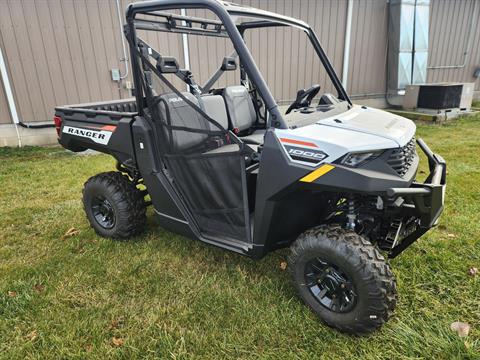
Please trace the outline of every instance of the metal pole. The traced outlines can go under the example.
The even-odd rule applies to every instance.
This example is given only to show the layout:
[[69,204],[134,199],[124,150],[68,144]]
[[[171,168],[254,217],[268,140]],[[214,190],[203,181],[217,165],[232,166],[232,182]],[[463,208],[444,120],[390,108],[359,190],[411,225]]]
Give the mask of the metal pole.
[[[188,38],[188,34],[182,34],[183,56],[184,54],[184,65],[186,70],[190,70],[189,48]],[[181,16],[186,16],[186,11],[183,7],[181,10]],[[186,26],[186,22],[182,20],[182,26]],[[189,85],[186,85],[187,92],[188,91],[190,91]]]
[[349,62],[350,47],[351,33],[352,19],[353,11],[353,0],[348,1],[347,11],[346,28],[345,32],[344,49],[343,63],[342,74],[342,84],[346,91],[347,89],[348,78]]
[[[188,35],[186,34],[182,34],[183,53],[184,57],[185,68],[186,70],[190,70],[189,48],[188,37]],[[182,16],[186,16],[186,11],[185,9],[181,9],[181,14]],[[182,21],[182,25],[185,26],[187,26],[186,25],[185,21]]]

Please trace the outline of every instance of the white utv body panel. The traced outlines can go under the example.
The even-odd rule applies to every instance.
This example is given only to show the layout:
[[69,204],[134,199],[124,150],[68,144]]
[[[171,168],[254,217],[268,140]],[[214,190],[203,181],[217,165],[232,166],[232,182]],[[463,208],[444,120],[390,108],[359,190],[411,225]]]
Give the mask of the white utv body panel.
[[376,109],[354,105],[351,109],[339,115],[318,121],[317,124],[331,126],[339,128],[352,130],[358,132],[370,134],[390,139],[394,141],[401,147],[406,145],[414,135],[416,130],[415,124],[410,120],[393,114],[388,112]]
[[[354,106],[346,112],[320,120],[312,124],[292,129],[275,129],[275,133],[280,142],[285,146],[283,139],[290,139],[298,142],[295,146],[300,148],[321,150],[328,155],[324,160],[329,163],[333,162],[350,152],[365,152],[403,147],[415,136],[416,126],[411,120],[380,110],[359,106]],[[319,165],[292,159],[290,160],[310,166]],[[310,114],[300,117],[306,120],[314,114]],[[308,143],[316,144],[316,147],[309,146]]]

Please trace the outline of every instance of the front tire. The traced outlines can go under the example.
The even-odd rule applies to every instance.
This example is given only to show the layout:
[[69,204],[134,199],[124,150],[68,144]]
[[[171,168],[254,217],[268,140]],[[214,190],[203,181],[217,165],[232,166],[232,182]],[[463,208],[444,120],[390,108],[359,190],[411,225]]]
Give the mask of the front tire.
[[395,278],[384,258],[379,252],[368,240],[352,231],[346,230],[338,226],[320,226],[302,233],[291,247],[291,253],[288,259],[289,268],[298,293],[303,300],[320,318],[326,324],[343,332],[359,335],[372,332],[382,326],[390,317],[395,307],[397,299]]
[[121,173],[112,171],[99,174],[90,178],[84,185],[83,196],[83,202],[85,213],[90,224],[97,234],[105,238],[125,239],[133,236],[143,231],[146,221],[146,208],[143,196],[141,192],[129,178]]

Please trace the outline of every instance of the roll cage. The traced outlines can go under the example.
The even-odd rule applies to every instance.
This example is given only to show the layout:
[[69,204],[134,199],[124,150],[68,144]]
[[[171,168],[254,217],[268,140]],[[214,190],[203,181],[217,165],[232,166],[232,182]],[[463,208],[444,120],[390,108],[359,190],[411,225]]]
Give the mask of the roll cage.
[[[132,68],[136,100],[138,105],[139,113],[143,116],[144,106],[144,91],[142,85],[142,76],[139,58],[136,54],[139,41],[136,34],[136,30],[144,30],[230,38],[241,65],[240,75],[242,82],[251,81],[264,103],[269,115],[266,121],[267,128],[271,127],[285,129],[289,127],[280,111],[276,102],[244,41],[245,30],[270,27],[292,26],[300,29],[306,33],[338,94],[339,99],[352,103],[337,76],[315,33],[307,23],[296,19],[266,11],[222,1],[212,0],[154,0],[130,4],[127,9],[126,14],[127,23],[125,30],[132,56]],[[212,11],[220,20],[213,20],[175,14],[164,11],[179,9],[206,9]],[[254,18],[259,20],[243,22],[236,25],[234,20],[236,16]],[[153,16],[156,20],[137,19],[137,15],[144,15]]]

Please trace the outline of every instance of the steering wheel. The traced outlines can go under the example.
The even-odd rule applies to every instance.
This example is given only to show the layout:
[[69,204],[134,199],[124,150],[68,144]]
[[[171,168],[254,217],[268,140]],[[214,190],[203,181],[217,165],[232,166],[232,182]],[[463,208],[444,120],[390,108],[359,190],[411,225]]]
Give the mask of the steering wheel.
[[288,109],[287,108],[286,114],[289,114],[292,110],[306,107],[310,106],[311,102],[316,95],[317,95],[320,90],[321,86],[317,84],[307,89],[298,90],[296,100],[292,103]]

